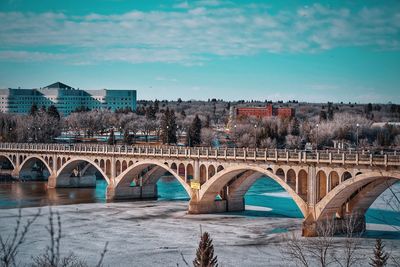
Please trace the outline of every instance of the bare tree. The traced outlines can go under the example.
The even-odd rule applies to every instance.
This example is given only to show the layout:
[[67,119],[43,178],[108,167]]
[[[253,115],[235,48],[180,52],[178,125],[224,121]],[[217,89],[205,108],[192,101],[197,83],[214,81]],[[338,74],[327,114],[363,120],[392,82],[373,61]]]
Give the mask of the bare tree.
[[5,237],[0,233],[0,266],[5,267],[14,266],[18,266],[18,262],[16,260],[19,248],[25,241],[27,233],[29,232],[31,226],[40,215],[40,210],[35,214],[34,214],[32,218],[26,221],[25,225],[22,225],[22,214],[21,209],[19,209],[15,227],[12,235]]

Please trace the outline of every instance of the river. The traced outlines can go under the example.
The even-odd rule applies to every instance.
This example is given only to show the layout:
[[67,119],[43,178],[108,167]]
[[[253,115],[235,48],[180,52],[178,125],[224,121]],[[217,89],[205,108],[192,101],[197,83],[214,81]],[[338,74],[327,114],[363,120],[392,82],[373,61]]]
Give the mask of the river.
[[[105,196],[107,184],[105,180],[97,180],[96,188],[67,188],[47,189],[47,183],[42,181],[18,183],[0,183],[0,209],[6,209],[22,207],[32,207],[52,205],[62,205],[88,203],[103,203],[107,202]],[[302,218],[302,214],[294,202],[291,198],[278,183],[271,179],[266,177],[257,181],[249,190],[245,196],[246,210],[242,214],[249,216],[274,217]],[[158,181],[158,189],[159,201],[188,201],[188,196],[178,181],[172,178],[164,177]],[[382,198],[375,201],[382,204],[373,205],[366,214],[367,223],[372,224],[383,224],[394,225],[400,227],[399,215],[387,209],[382,203]],[[393,236],[393,233],[371,231],[367,231],[366,235],[384,235],[388,234],[392,238],[400,238],[400,235]],[[400,184],[395,184],[398,189]]]

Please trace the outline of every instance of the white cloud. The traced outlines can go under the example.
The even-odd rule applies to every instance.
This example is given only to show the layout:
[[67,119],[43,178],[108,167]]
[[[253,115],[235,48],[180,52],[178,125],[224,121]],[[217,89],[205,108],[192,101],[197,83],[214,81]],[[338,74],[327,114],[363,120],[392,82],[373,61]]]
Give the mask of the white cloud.
[[[336,9],[321,5],[303,6],[295,10],[285,10],[272,14],[269,7],[262,5],[255,8],[255,4],[238,6],[225,1],[206,0],[194,3],[182,2],[177,4],[182,10],[170,11],[143,11],[133,10],[127,13],[106,15],[93,13],[80,16],[72,16],[60,13],[42,13],[0,12],[0,52],[0,60],[21,60],[30,61],[64,59],[73,64],[84,63],[95,63],[99,61],[120,61],[133,63],[154,62],[179,63],[188,65],[200,64],[217,56],[243,56],[261,53],[312,53],[338,47],[366,46],[381,50],[399,50],[400,16],[399,8],[380,7],[376,8],[364,8],[354,11],[344,8]],[[53,53],[39,52],[51,46]]]

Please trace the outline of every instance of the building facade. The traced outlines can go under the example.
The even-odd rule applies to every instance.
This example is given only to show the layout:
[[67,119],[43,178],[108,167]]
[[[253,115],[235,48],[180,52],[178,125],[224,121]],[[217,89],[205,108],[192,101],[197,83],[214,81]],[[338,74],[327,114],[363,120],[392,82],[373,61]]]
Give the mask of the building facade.
[[64,115],[67,115],[79,108],[87,108],[91,110],[98,109],[108,109],[114,111],[118,109],[131,109],[132,111],[136,110],[136,90],[111,90],[107,89],[95,90],[86,90],[76,89],[62,83],[57,82],[43,88],[35,89],[15,89],[11,88],[5,89],[0,89],[0,111],[6,113],[28,113],[33,104],[36,104],[39,108],[43,106],[47,108],[52,105],[56,106],[59,112]]
[[284,118],[289,118],[295,116],[295,110],[292,108],[275,108],[271,105],[268,105],[264,107],[242,107],[236,108],[236,115],[237,117],[244,116],[253,116],[261,118],[264,117],[269,117],[276,116]]

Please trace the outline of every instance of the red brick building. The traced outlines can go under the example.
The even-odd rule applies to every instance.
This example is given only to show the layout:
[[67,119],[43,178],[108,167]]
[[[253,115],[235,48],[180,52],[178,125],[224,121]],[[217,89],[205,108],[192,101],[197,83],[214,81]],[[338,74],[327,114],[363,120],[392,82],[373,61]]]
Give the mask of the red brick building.
[[248,116],[263,117],[267,117],[278,116],[283,118],[292,117],[295,115],[295,110],[292,108],[275,108],[271,105],[268,105],[264,107],[244,107],[236,108],[236,115],[237,117],[242,116]]

